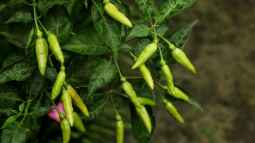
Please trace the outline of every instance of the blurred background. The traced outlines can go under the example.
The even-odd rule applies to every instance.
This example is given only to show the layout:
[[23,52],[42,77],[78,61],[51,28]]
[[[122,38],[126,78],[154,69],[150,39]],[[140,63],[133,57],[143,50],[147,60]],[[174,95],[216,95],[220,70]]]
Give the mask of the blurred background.
[[196,77],[187,72],[181,67],[176,65],[175,70],[175,74],[177,81],[182,81],[181,85],[190,92],[197,101],[203,105],[204,112],[192,110],[189,105],[181,105],[181,110],[186,120],[185,125],[177,125],[175,121],[169,117],[166,111],[161,111],[157,113],[157,126],[152,143],[255,143],[255,61],[255,0],[199,0],[194,7],[183,14],[180,19],[188,21],[194,19],[200,20],[195,27],[190,39],[186,46],[186,50],[197,67],[199,72]]

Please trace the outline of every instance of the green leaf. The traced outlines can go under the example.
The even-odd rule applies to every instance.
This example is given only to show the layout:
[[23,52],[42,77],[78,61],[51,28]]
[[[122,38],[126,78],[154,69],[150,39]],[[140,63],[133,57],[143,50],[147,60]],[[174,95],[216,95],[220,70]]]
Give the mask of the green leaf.
[[17,115],[12,115],[14,116],[9,116],[5,121],[1,127],[1,129],[3,129],[7,127],[13,123],[15,122],[18,117]]
[[26,141],[26,129],[20,127],[16,124],[14,124],[14,125],[4,129],[1,134],[1,143],[25,143]]
[[69,2],[66,0],[49,0],[51,1],[47,0],[38,0],[38,7],[40,14],[44,15],[48,13],[46,12],[50,11],[48,10],[57,5],[63,5]]
[[102,61],[93,71],[94,71],[89,81],[89,87],[88,85],[89,95],[90,95],[98,89],[105,86],[106,85],[112,81],[116,75],[116,69],[114,65],[110,62],[105,60],[106,61]]
[[150,28],[146,25],[142,24],[138,25],[137,25],[132,29],[127,37],[127,41],[128,40],[135,38],[147,37],[148,36],[150,32]]
[[196,25],[197,21],[198,20],[196,20],[192,22],[188,24],[187,24],[180,28],[171,36],[170,41],[176,46],[180,48],[184,48],[183,47],[188,39],[190,34],[191,33],[194,26]]
[[2,67],[2,69],[6,68],[15,64],[16,63],[17,63],[23,59],[24,59],[24,57],[15,53],[16,54],[9,55],[4,61]]
[[32,16],[30,12],[22,11],[17,11],[5,22],[6,24],[13,23],[19,23],[17,22],[27,23],[31,22],[33,20]]
[[71,37],[69,42],[63,46],[63,49],[82,55],[101,55],[109,52],[109,50],[103,41],[102,36],[103,35],[98,34],[93,28],[89,28],[84,31],[84,32],[76,34],[75,36]]
[[159,23],[163,22],[166,18],[171,17],[175,15],[176,15],[181,12],[187,8],[191,7],[196,1],[197,0],[167,0],[161,4],[162,6],[162,8],[161,6],[158,14],[157,14],[155,18],[157,23]]
[[17,95],[18,94],[12,91],[8,91],[6,92],[0,92],[0,109],[15,108],[17,104],[22,102],[23,100]]
[[0,72],[0,84],[1,84],[11,81],[23,81],[29,77],[30,77],[32,73],[34,68],[29,64],[26,62],[21,62],[16,64],[15,64],[10,67],[7,68]]
[[55,13],[54,13],[49,16],[48,16],[46,20],[47,20],[45,24],[47,28],[51,31],[56,34],[60,42],[61,43],[65,42],[69,37],[72,31],[72,29],[73,27],[71,22],[65,14],[64,11],[59,11]]

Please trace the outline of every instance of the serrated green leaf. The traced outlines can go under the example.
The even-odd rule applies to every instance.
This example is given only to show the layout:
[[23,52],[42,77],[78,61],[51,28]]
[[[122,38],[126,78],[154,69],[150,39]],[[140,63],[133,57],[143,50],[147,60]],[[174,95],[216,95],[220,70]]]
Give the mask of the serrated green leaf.
[[29,64],[26,62],[22,62],[15,64],[12,66],[7,68],[0,72],[0,84],[1,84],[11,81],[22,81],[31,76],[32,73],[34,68]]
[[196,25],[197,21],[194,21],[190,23],[186,25],[185,25],[177,30],[171,37],[170,40],[174,45],[175,43],[175,46],[179,48],[183,48],[183,47],[188,39],[190,34],[191,33],[194,26]]
[[171,17],[175,15],[176,15],[181,12],[187,8],[191,7],[196,1],[197,0],[167,0],[161,4],[162,6],[159,11],[155,18],[157,23],[159,23],[163,22],[166,18]]
[[150,28],[146,25],[142,24],[138,25],[137,25],[132,29],[127,37],[127,41],[128,40],[135,38],[147,37],[148,36],[150,32]]
[[116,69],[114,65],[111,62],[107,61],[103,61],[92,71],[94,71],[90,79],[88,88],[89,92],[89,96],[90,95],[98,89],[105,86],[106,85],[112,81],[116,75]]
[[5,22],[6,24],[13,23],[19,23],[17,22],[27,23],[31,22],[33,20],[32,16],[30,12],[22,11],[17,11]]

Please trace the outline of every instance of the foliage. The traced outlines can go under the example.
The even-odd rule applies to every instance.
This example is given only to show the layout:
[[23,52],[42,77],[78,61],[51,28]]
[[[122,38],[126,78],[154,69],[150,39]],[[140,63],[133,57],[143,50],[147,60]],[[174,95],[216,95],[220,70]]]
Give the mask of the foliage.
[[[165,96],[169,96],[168,93],[161,84],[157,84],[153,92],[148,88],[143,80],[140,80],[141,75],[134,72],[131,68],[134,59],[130,53],[138,56],[145,46],[152,40],[156,33],[164,38],[160,43],[160,47],[167,61],[169,61],[165,55],[170,55],[172,50],[168,49],[169,45],[163,40],[167,40],[179,48],[183,48],[195,23],[195,22],[180,26],[175,32],[171,32],[168,28],[169,19],[185,10],[193,5],[196,0],[144,0],[124,1],[112,0],[112,3],[131,20],[134,26],[133,28],[127,28],[111,18],[104,10],[104,5],[103,0],[36,0],[36,6],[38,17],[42,25],[57,36],[65,57],[65,64],[67,76],[66,81],[74,86],[88,107],[91,114],[89,118],[79,113],[85,125],[87,132],[83,133],[73,129],[71,142],[98,143],[114,142],[112,138],[114,135],[114,113],[117,109],[125,120],[126,128],[132,127],[132,132],[139,142],[144,143],[149,143],[152,133],[148,133],[142,122],[137,115],[135,108],[121,89],[120,72],[132,83],[139,96],[143,96],[152,100],[158,105],[162,105],[159,99]],[[35,42],[36,38],[33,8],[34,4],[32,0],[1,0],[0,5],[0,108],[1,143],[50,142],[56,143],[61,142],[61,130],[59,124],[52,121],[47,117],[47,112],[54,103],[50,99],[51,90],[53,83],[60,68],[59,64],[53,55],[49,55],[49,59],[47,71],[45,76],[41,76],[38,71],[35,52]],[[147,65],[154,77],[155,83],[164,82],[162,73],[159,72],[160,60],[161,58],[157,52],[151,59]],[[155,117],[153,113],[153,107],[146,106],[153,123],[153,128],[156,127]],[[137,76],[139,80],[135,80]]]

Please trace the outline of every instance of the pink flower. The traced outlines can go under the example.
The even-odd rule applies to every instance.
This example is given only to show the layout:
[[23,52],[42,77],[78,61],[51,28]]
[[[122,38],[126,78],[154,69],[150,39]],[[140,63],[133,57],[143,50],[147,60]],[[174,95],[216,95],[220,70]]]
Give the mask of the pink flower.
[[64,113],[64,107],[62,102],[59,102],[56,106],[52,106],[48,113],[48,117],[53,120],[59,123],[60,121],[60,113]]

